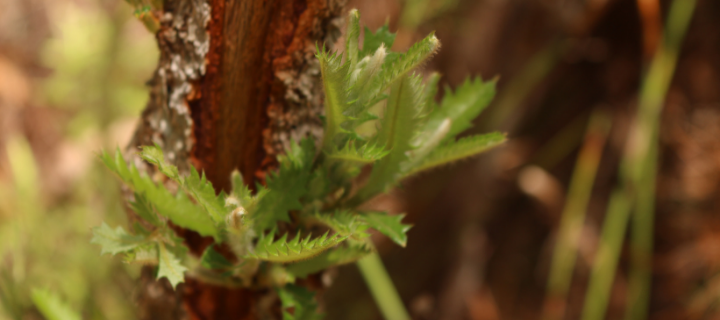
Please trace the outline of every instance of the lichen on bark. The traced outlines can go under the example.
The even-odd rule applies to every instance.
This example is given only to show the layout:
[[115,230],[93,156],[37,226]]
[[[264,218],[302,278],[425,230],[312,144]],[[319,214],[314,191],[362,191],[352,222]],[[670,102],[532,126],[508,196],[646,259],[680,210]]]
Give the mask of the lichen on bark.
[[156,144],[160,145],[170,161],[184,170],[188,170],[188,159],[194,145],[193,130],[193,123],[187,101],[189,95],[193,94],[194,86],[193,82],[199,80],[206,72],[205,58],[208,52],[210,39],[206,27],[210,19],[210,4],[205,0],[178,0],[174,1],[166,1],[162,13],[159,13],[160,29],[156,35],[160,52],[158,66],[149,83],[150,89],[150,98],[131,143],[131,147]]
[[[149,170],[136,155],[139,146],[157,144],[162,148],[166,158],[185,173],[192,165],[203,171],[217,189],[229,189],[229,174],[237,168],[243,173],[246,183],[262,182],[266,172],[275,168],[277,155],[283,153],[291,139],[298,140],[306,135],[321,139],[322,90],[318,66],[314,57],[316,44],[332,46],[339,36],[345,0],[165,0],[161,12],[153,12],[160,25],[156,36],[160,53],[157,69],[149,83],[150,97],[127,153],[128,158],[142,169]],[[254,319],[278,317],[277,300],[272,290],[229,288],[207,284],[199,280],[186,277],[186,283],[173,290],[166,281],[155,282],[152,270],[145,268],[137,295],[140,319]],[[179,228],[178,232],[194,254],[201,253],[213,240]]]

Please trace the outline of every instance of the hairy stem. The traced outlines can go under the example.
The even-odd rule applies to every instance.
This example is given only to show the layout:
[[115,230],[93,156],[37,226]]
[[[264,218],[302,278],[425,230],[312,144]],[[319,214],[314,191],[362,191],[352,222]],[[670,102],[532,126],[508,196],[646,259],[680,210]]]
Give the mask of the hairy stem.
[[632,194],[636,197],[635,211],[631,221],[631,263],[629,275],[628,306],[625,319],[645,319],[649,303],[652,265],[653,236],[656,169],[657,165],[658,143],[660,117],[664,100],[676,67],[679,49],[695,8],[696,0],[674,1],[670,9],[666,28],[662,43],[654,56],[641,88],[637,122],[631,133],[628,147],[622,163],[623,177]]

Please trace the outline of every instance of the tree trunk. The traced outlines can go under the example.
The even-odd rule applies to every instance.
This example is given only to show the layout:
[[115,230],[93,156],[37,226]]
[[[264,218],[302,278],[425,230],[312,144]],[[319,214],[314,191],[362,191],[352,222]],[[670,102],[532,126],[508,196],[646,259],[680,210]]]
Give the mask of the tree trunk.
[[[266,172],[275,167],[277,155],[287,147],[291,139],[299,140],[303,136],[321,137],[322,89],[318,64],[314,57],[316,44],[331,47],[340,34],[341,13],[345,0],[165,0],[162,10],[153,13],[160,25],[157,37],[160,54],[158,66],[149,84],[151,91],[150,98],[130,147],[133,151],[139,146],[157,144],[162,147],[167,159],[186,172],[192,166],[204,171],[218,191],[230,189],[230,173],[237,168],[250,186],[263,181]],[[212,285],[190,278],[174,292],[166,280],[156,281],[150,268],[143,271],[138,292],[139,319],[259,319],[280,317],[277,300],[272,290],[230,288]],[[199,255],[213,241],[190,231],[178,229],[192,253]]]

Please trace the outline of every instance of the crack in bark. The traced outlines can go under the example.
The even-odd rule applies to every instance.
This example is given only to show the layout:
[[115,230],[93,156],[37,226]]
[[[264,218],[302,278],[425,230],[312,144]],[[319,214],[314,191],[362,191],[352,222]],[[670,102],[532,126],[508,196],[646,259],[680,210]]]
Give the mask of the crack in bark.
[[[229,176],[233,170],[240,169],[249,185],[263,181],[265,173],[276,166],[276,156],[289,147],[290,139],[299,140],[307,135],[319,140],[322,134],[322,89],[318,65],[314,57],[316,42],[325,42],[330,49],[339,36],[342,23],[340,15],[346,0],[165,0],[163,11],[154,13],[160,18],[160,29],[156,35],[160,51],[158,66],[149,84],[150,98],[129,148],[134,151],[139,146],[157,144],[162,147],[167,159],[186,174],[192,164],[203,171],[218,190],[229,190]],[[155,281],[153,268],[145,267],[137,295],[141,319],[271,319],[280,317],[277,298],[271,290],[258,291],[217,287],[189,278],[173,292],[166,280]],[[190,231],[177,229],[194,255],[200,253],[213,241]],[[142,163],[136,152],[127,155],[141,170],[154,171]]]

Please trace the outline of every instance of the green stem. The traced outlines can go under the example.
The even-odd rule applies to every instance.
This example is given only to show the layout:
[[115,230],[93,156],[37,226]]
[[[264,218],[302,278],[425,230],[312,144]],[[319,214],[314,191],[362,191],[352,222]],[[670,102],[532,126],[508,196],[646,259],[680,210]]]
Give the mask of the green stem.
[[657,138],[648,153],[640,184],[642,187],[637,189],[635,211],[631,221],[632,225],[630,243],[631,252],[628,289],[628,305],[625,316],[625,320],[646,319],[650,296],[652,265],[653,237],[655,198],[655,188],[658,152]]
[[622,188],[618,188],[612,194],[607,208],[598,250],[592,269],[583,309],[582,320],[600,320],[605,319],[606,310],[624,238],[626,231],[631,208],[630,200],[627,194],[624,193]]
[[564,311],[568,292],[572,278],[577,256],[577,249],[583,227],[584,219],[605,141],[609,131],[611,123],[607,115],[599,111],[595,111],[592,116],[587,131],[584,144],[579,156],[574,170],[566,204],[563,210],[552,259],[547,289],[547,297],[543,319],[564,319]]
[[678,53],[696,4],[695,0],[674,1],[670,9],[663,41],[652,61],[644,80],[640,95],[637,122],[631,133],[628,147],[621,166],[627,193],[636,196],[635,210],[631,222],[631,263],[629,275],[628,304],[625,319],[646,319],[650,293],[652,265],[655,189],[660,116],[665,98],[677,65]]
[[358,261],[357,264],[381,312],[386,320],[409,320],[410,317],[404,306],[396,289],[393,284],[391,279],[385,268],[379,255],[375,251],[364,258]]

